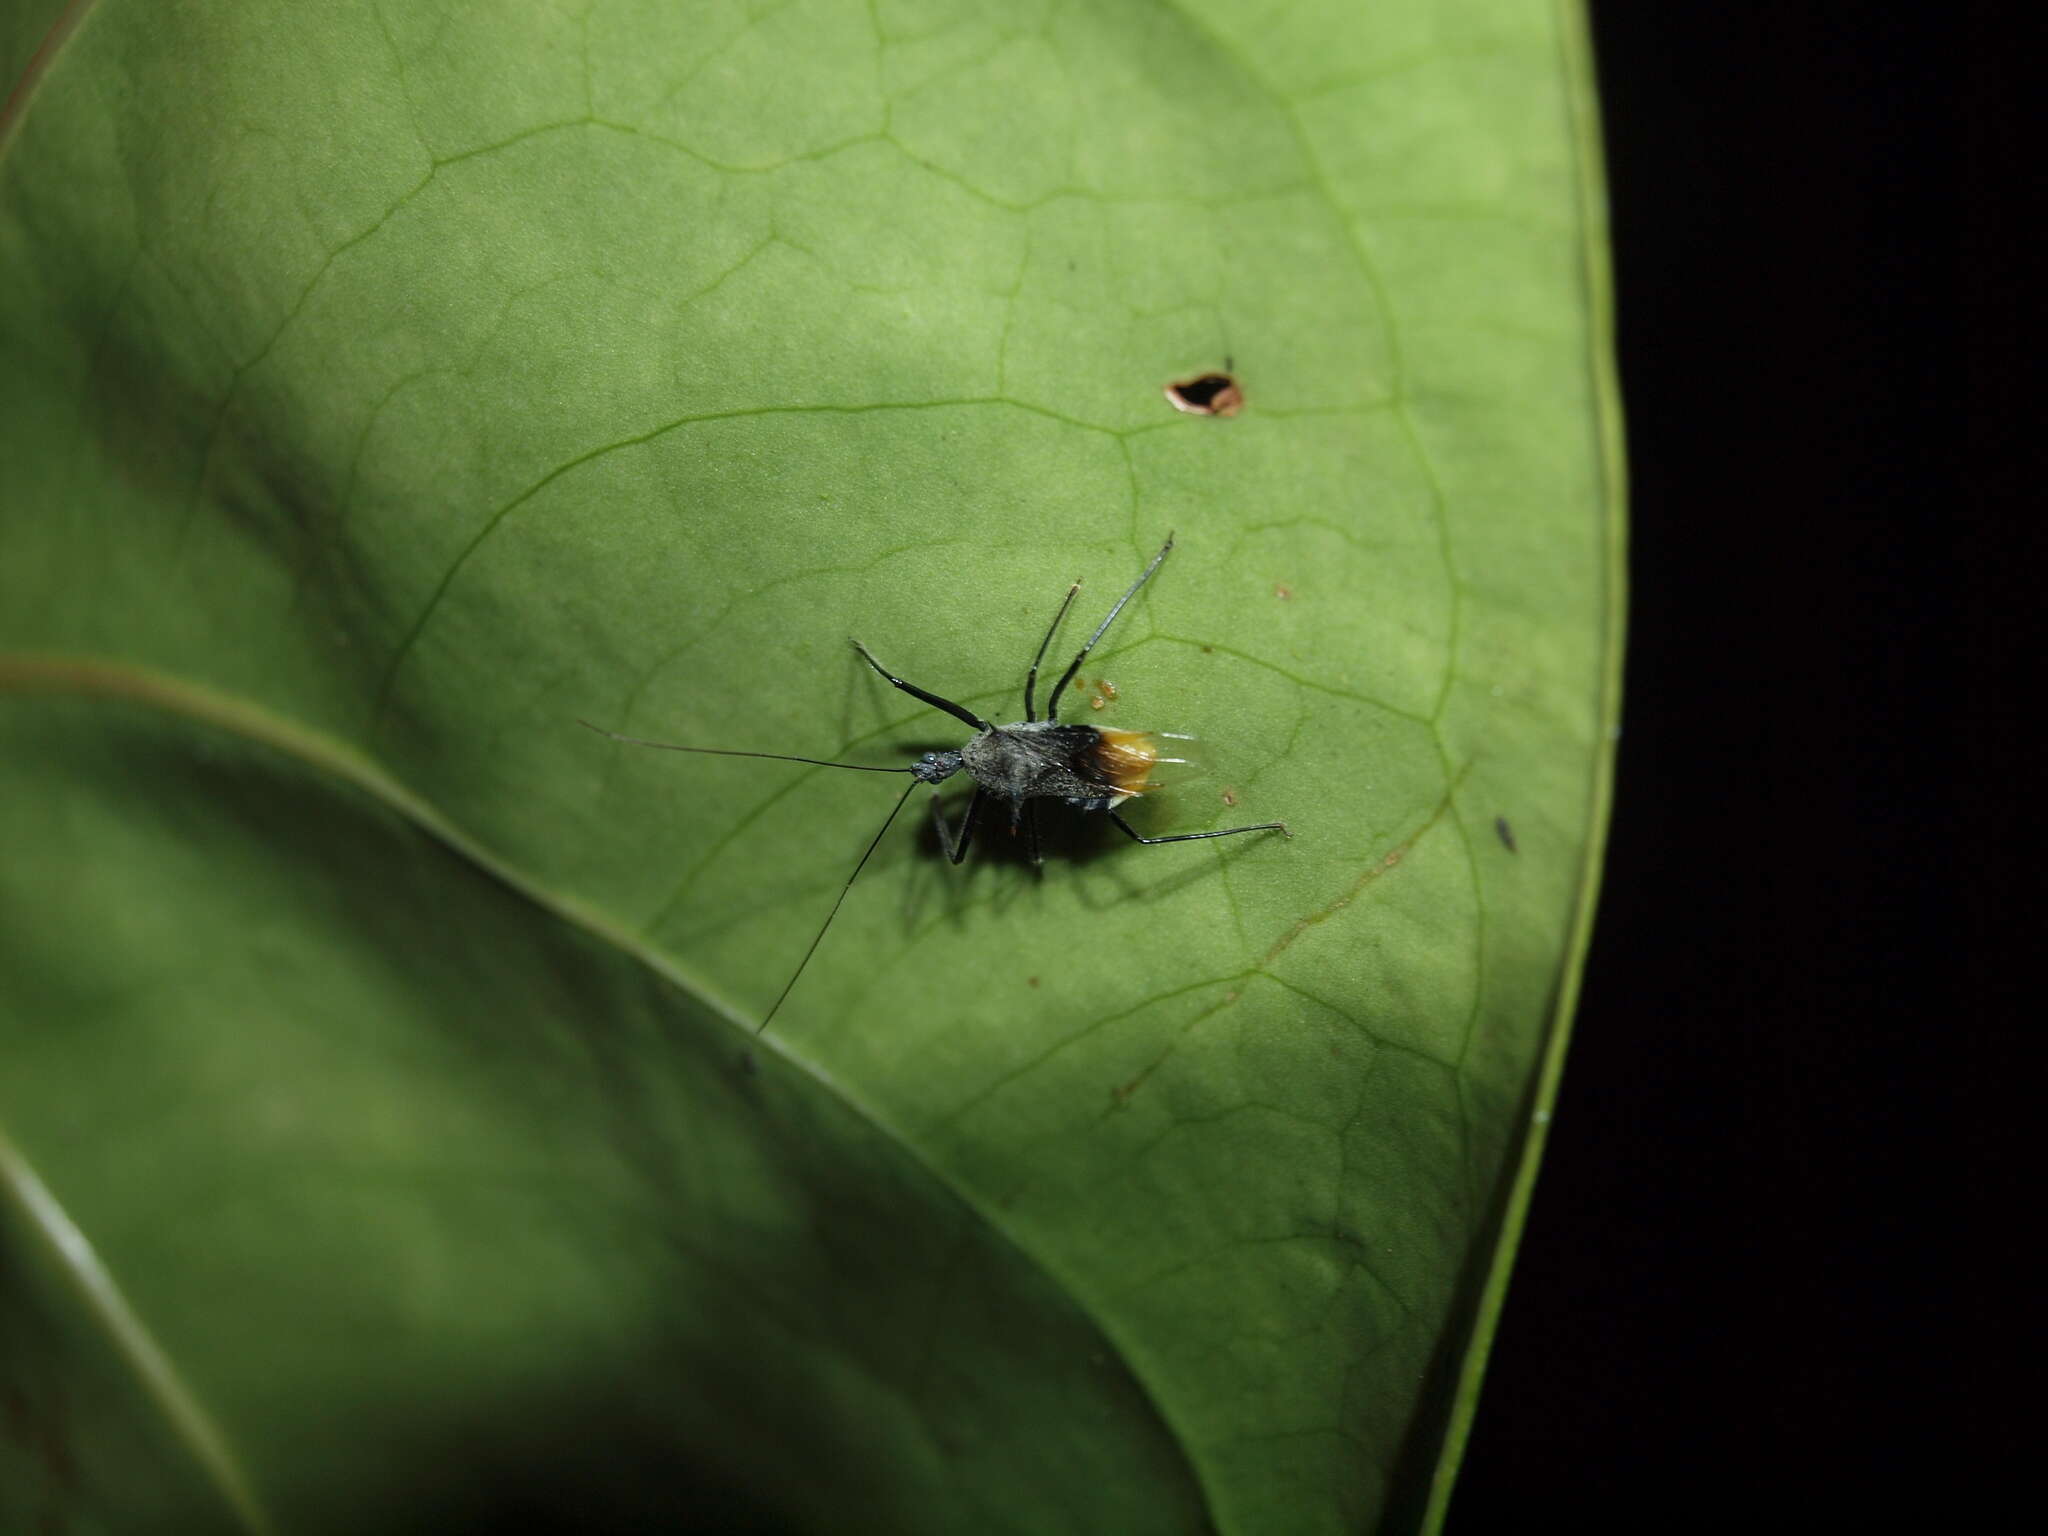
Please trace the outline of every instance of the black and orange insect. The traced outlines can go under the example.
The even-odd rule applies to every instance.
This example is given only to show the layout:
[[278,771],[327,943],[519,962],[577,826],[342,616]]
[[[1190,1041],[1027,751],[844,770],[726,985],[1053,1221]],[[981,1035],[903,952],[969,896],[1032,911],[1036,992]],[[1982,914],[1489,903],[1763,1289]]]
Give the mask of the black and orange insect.
[[[958,703],[927,691],[890,672],[859,640],[851,642],[865,661],[892,686],[962,721],[978,733],[959,749],[926,753],[908,766],[859,765],[771,753],[678,745],[623,735],[582,721],[589,728],[616,741],[666,750],[775,760],[869,772],[910,774],[912,780],[862,854],[802,959],[760,1024],[764,1031],[808,964],[860,872],[919,783],[935,786],[933,809],[952,864],[961,864],[990,801],[1008,802],[1010,830],[1024,832],[1032,865],[1042,864],[1035,802],[1052,798],[1082,812],[1102,812],[1133,841],[1147,846],[1210,839],[1269,829],[1291,835],[1282,821],[1153,837],[1143,836],[1118,813],[1118,807],[1156,787],[1149,774],[1159,763],[1178,761],[1162,755],[1161,742],[1177,739],[1170,734],[1108,729],[1056,721],[1061,695],[1110,626],[1161,565],[1175,544],[1171,536],[1105,616],[1049,693],[1045,719],[1036,717],[1035,692],[1041,663],[1082,584],[1078,580],[1069,587],[1030,664],[1024,688],[1024,720],[1006,725],[993,725]],[[935,787],[964,771],[976,784],[956,834],[947,826]]]

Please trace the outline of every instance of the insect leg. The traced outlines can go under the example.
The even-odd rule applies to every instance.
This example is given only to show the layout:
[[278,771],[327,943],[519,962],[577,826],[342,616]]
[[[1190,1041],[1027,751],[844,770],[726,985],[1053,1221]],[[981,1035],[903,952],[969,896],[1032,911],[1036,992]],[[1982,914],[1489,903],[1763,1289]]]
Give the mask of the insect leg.
[[1107,813],[1111,821],[1136,842],[1149,845],[1208,839],[1262,830],[1279,830],[1291,838],[1291,833],[1284,823],[1278,821],[1209,831],[1154,837],[1147,837],[1140,834],[1112,809]]
[[932,805],[941,840],[952,863],[957,866],[963,861],[981,812],[985,793],[981,787],[977,786],[968,804],[960,826],[957,841],[945,818],[938,793],[935,789]]
[[1151,577],[1174,546],[1172,534],[1130,587],[1116,603],[1075,657],[1049,695],[1047,720],[1056,720],[1058,706],[1062,693],[1077,674],[1084,660],[1123,609]]
[[1043,863],[1036,808],[1036,799],[1025,802],[1024,821],[1028,837],[1028,854],[1030,862],[1035,870],[1041,868]]
[[874,670],[893,686],[934,707],[940,708],[975,729],[985,731],[993,727],[962,706],[922,689],[891,673],[857,639],[852,641],[856,649]]
[[1081,582],[1077,579],[1069,588],[1043,638],[1028,672],[1024,691],[1025,721],[1035,720],[1034,689],[1040,665],[1055,633],[1079,590]]
[[918,781],[914,780],[895,804],[856,864],[798,965],[757,1028],[757,1034],[764,1032],[807,966],[837,914],[853,884],[913,791],[917,788]]

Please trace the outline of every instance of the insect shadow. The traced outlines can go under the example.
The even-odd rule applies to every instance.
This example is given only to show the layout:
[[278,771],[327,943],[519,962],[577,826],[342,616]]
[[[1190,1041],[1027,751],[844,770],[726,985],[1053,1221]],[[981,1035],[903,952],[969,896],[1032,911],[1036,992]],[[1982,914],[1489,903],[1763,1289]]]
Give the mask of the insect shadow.
[[[781,754],[657,742],[610,731],[584,720],[578,723],[615,741],[664,750],[784,761],[863,772],[908,774],[912,779],[862,853],[800,961],[756,1030],[764,1032],[805,970],[862,870],[919,784],[934,786],[933,825],[940,849],[953,865],[962,863],[979,826],[994,805],[1007,804],[1009,836],[997,845],[1022,843],[1022,859],[1036,869],[1044,862],[1036,802],[1051,799],[1082,813],[1102,813],[1133,842],[1148,846],[1197,841],[1269,830],[1292,836],[1282,821],[1160,836],[1144,836],[1124,819],[1117,808],[1159,786],[1148,777],[1159,764],[1180,761],[1164,754],[1173,742],[1188,738],[1057,721],[1060,700],[1090,653],[1175,547],[1171,535],[1098,625],[1048,693],[1045,717],[1037,717],[1035,694],[1040,666],[1082,583],[1071,583],[1042,639],[1025,677],[1023,720],[998,727],[957,703],[892,674],[857,638],[851,642],[865,662],[890,685],[959,720],[977,733],[960,748],[927,750],[909,765],[862,765]],[[964,771],[975,785],[956,830],[946,820],[936,787]]]

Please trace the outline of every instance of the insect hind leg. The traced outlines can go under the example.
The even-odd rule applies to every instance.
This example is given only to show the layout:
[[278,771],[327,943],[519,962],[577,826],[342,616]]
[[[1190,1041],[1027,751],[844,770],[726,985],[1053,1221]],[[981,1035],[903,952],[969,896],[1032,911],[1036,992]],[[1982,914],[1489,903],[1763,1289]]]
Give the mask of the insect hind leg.
[[1174,536],[1170,533],[1164,544],[1132,584],[1112,607],[1055,684],[1047,700],[1047,720],[1056,720],[1061,695],[1077,674],[1086,658],[1124,608],[1153,575],[1174,546]]
[[1146,845],[1154,845],[1215,838],[1265,830],[1278,830],[1291,839],[1291,832],[1284,822],[1277,821],[1209,831],[1149,837],[1140,834],[1115,811],[1106,812],[1112,822],[1135,842]]
[[1077,579],[1070,586],[1045,634],[1028,670],[1024,693],[1025,721],[1036,720],[1034,693],[1040,667],[1052,640],[1081,586],[1081,582]]

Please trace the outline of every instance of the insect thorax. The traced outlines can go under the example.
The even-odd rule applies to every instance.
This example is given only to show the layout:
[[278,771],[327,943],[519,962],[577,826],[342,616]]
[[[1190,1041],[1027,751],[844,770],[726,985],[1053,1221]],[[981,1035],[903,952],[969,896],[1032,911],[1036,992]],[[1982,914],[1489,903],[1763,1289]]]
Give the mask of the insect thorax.
[[1147,772],[1159,757],[1151,736],[1137,732],[1103,730],[1086,725],[1033,721],[997,727],[970,741],[960,750],[964,767],[987,792],[1012,801],[1050,797],[1072,801],[1091,809],[1107,808],[1148,788]]

